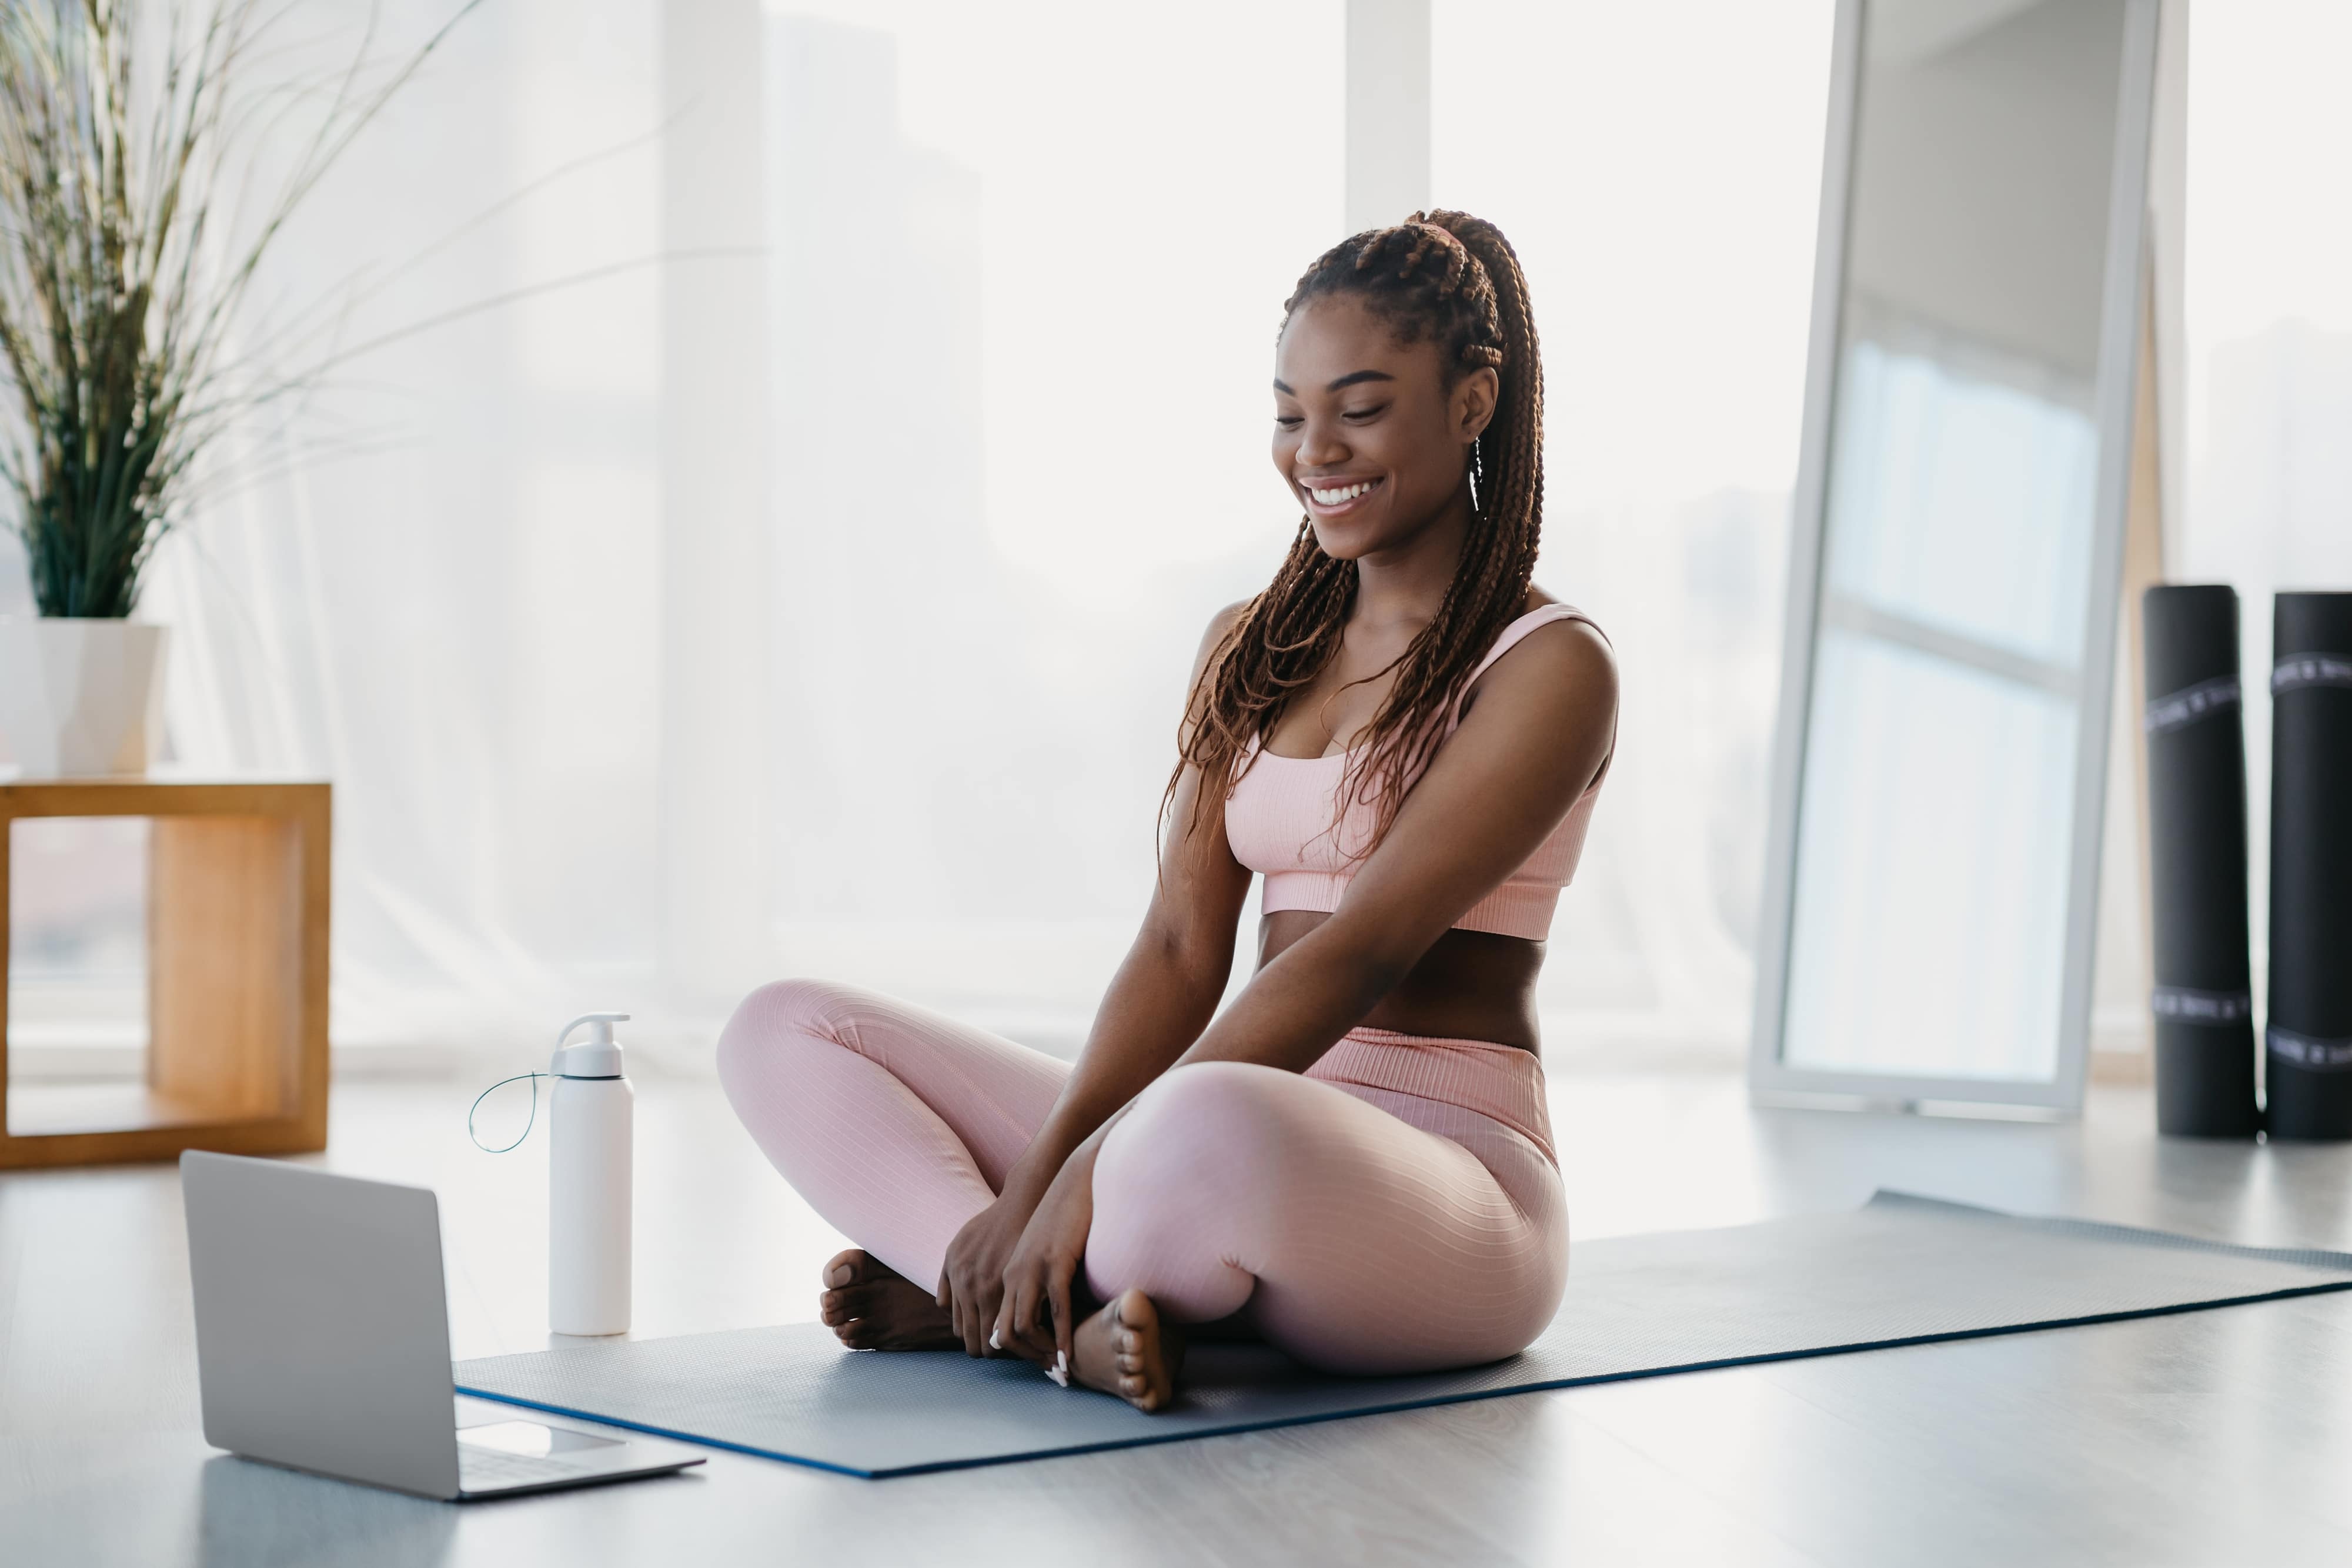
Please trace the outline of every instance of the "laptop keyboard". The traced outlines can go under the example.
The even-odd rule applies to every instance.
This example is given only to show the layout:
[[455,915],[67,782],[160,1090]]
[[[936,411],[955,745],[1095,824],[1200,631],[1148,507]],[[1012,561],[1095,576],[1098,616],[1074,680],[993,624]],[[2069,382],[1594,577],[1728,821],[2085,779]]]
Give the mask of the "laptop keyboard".
[[587,1473],[588,1467],[559,1458],[511,1454],[460,1441],[460,1483],[462,1490],[472,1490],[558,1480]]

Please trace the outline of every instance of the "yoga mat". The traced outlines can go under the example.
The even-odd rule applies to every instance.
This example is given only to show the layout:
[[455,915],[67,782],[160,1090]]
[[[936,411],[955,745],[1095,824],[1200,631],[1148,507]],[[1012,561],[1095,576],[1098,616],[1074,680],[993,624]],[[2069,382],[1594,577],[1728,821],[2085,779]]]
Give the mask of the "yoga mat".
[[1561,1313],[1528,1352],[1488,1366],[1378,1380],[1314,1375],[1263,1345],[1196,1344],[1182,1396],[1170,1410],[1147,1416],[1108,1396],[1057,1388],[1027,1362],[971,1359],[959,1353],[847,1353],[818,1323],[755,1329],[501,1356],[458,1364],[458,1392],[862,1477],[879,1478],[1149,1444],[1666,1373],[2108,1321],[2352,1288],[2352,1253],[2249,1249],[2095,1222],[2025,1218],[1885,1191],[1857,1210],[1710,1230],[1635,1236],[1578,1244]]
[[2326,1139],[2352,1138],[2352,593],[2281,592],[2275,600],[2271,840],[2270,973],[2265,1038],[2269,1132],[2276,1138]]
[[2247,817],[2237,594],[2226,585],[2158,585],[2147,590],[2143,600],[2149,843],[2152,888],[2156,1098],[2158,1130],[2166,1134],[2250,1138],[2259,1130],[2249,939]]

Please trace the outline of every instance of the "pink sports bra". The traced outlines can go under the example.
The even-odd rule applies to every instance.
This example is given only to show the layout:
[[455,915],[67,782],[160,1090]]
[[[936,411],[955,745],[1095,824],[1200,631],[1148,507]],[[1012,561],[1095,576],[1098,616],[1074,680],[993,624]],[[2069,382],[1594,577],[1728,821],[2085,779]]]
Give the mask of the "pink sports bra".
[[[1224,817],[1230,847],[1239,862],[1265,876],[1262,913],[1293,910],[1336,911],[1370,841],[1378,815],[1372,800],[1360,799],[1334,831],[1337,790],[1350,752],[1301,759],[1265,751],[1253,737],[1237,764],[1244,771],[1228,797]],[[1544,841],[1504,883],[1465,912],[1453,926],[1538,940],[1547,936],[1560,891],[1570,882],[1580,855],[1601,778],[1596,778]],[[1473,673],[1472,683],[1529,632],[1554,621],[1573,620],[1594,625],[1590,617],[1565,604],[1541,605],[1508,624]],[[1449,737],[1461,722],[1458,705],[1447,716],[1444,734]]]

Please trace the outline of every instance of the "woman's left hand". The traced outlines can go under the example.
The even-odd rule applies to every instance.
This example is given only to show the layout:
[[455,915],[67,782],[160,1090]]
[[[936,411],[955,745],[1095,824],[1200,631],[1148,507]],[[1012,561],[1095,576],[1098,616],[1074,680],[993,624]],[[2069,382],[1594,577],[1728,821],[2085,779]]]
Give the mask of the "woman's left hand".
[[[1090,1139],[1066,1160],[1034,1213],[1003,1268],[1003,1294],[992,1343],[1047,1366],[1067,1370],[1073,1354],[1072,1285],[1084,1255],[1093,1214],[1092,1176],[1097,1140]],[[1050,1322],[1042,1316],[1050,1308]]]

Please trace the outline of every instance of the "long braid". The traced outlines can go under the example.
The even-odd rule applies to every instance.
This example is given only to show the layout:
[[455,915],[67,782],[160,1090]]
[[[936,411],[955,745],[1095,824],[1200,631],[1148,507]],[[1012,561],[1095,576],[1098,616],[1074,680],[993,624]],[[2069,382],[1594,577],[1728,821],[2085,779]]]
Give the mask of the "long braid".
[[[1444,737],[1441,719],[1460,700],[1472,671],[1525,600],[1539,544],[1542,498],[1542,378],[1538,345],[1523,273],[1509,244],[1493,225],[1459,212],[1431,211],[1344,241],[1317,259],[1285,305],[1285,326],[1308,300],[1339,293],[1359,298],[1406,343],[1435,340],[1453,378],[1485,365],[1497,370],[1501,396],[1479,443],[1485,458],[1473,471],[1477,507],[1454,577],[1433,618],[1402,655],[1396,682],[1344,769],[1339,798],[1342,816],[1377,783],[1376,841],[1385,833],[1407,789]],[[1242,754],[1277,724],[1296,693],[1313,682],[1337,653],[1357,586],[1356,565],[1324,554],[1305,517],[1273,582],[1245,606],[1212,653],[1180,735],[1181,755],[1163,798],[1163,812],[1188,765],[1208,780],[1233,780]],[[1229,784],[1201,790],[1188,831],[1222,807]]]

